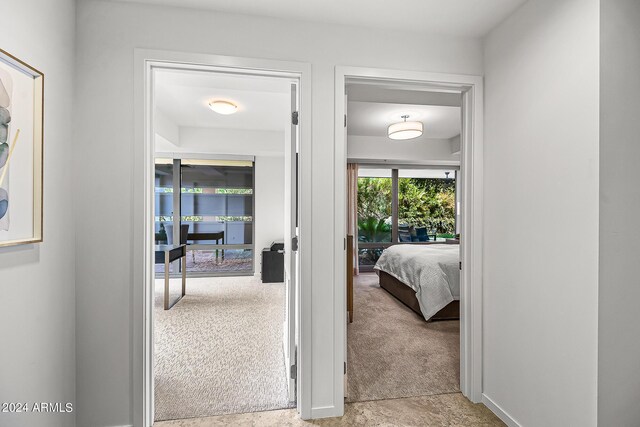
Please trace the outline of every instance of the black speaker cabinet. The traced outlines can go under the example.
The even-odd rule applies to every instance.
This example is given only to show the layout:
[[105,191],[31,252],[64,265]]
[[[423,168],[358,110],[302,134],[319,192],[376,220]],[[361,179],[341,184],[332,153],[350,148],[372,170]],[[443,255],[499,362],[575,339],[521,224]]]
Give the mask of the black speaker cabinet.
[[283,250],[272,250],[266,247],[262,252],[262,262],[261,275],[263,283],[273,283],[284,282],[284,254]]

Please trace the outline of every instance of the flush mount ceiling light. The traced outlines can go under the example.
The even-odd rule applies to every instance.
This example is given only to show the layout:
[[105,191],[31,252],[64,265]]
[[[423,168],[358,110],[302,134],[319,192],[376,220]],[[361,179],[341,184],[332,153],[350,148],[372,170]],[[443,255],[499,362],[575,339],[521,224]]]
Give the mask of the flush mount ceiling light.
[[209,106],[214,112],[225,115],[234,114],[237,110],[237,105],[229,101],[220,100],[217,100],[209,102]]
[[422,135],[423,131],[423,123],[414,121],[407,122],[408,115],[401,116],[404,121],[392,124],[388,127],[388,138],[395,140],[406,140],[416,138]]

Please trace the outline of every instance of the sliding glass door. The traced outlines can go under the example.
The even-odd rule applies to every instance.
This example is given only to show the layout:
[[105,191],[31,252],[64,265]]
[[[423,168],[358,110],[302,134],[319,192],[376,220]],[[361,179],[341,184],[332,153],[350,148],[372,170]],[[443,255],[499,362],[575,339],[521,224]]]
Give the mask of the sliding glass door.
[[381,168],[360,166],[359,170],[357,207],[358,211],[358,247],[360,268],[365,271],[373,268],[384,249],[394,244],[429,244],[441,242],[456,236],[456,169],[440,170],[421,168]]
[[[254,273],[254,248],[253,243],[254,225],[254,165],[252,161],[184,159],[175,159],[170,166],[167,161],[158,161],[156,165],[156,242],[162,239],[166,232],[168,243],[179,242],[187,245],[187,273],[192,276],[231,275],[245,275]],[[178,198],[173,197],[176,188],[180,189]],[[179,185],[168,185],[170,179]],[[167,175],[164,180],[160,179],[163,173]]]

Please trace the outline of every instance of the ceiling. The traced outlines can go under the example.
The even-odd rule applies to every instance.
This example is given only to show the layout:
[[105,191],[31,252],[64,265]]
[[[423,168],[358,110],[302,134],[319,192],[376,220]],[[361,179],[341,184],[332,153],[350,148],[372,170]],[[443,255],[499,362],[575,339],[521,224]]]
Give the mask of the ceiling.
[[[154,78],[155,86],[154,97],[155,107],[176,125],[182,127],[218,128],[254,130],[283,131],[289,119],[290,111],[290,83],[283,79],[223,75],[211,72],[162,70],[156,72]],[[223,115],[213,112],[207,105],[212,100],[229,100],[239,107],[235,114]]]
[[452,106],[443,106],[387,103],[352,101],[348,103],[348,135],[387,137],[387,128],[390,124],[402,121],[401,115],[409,115],[408,121],[419,121],[423,123],[425,133],[418,139],[447,139],[452,138],[460,134],[461,120],[461,114],[460,107]]
[[[155,86],[154,97],[155,107],[168,119],[179,127],[214,128],[271,131],[283,131],[288,124],[290,108],[290,83],[283,79],[228,75],[209,72],[177,70],[157,70],[154,78]],[[404,90],[381,90],[373,85],[349,85],[348,120],[348,135],[387,137],[387,126],[402,120],[401,116],[408,113],[410,121],[421,121],[424,125],[424,135],[418,139],[448,139],[459,135],[461,122],[459,102],[459,96],[448,99],[440,97],[431,99],[429,94],[419,94],[422,98],[416,98],[416,92]],[[231,115],[223,115],[213,112],[208,106],[209,101],[218,99],[231,101],[238,106],[238,111]]]
[[349,0],[233,0],[115,0],[125,2],[154,4],[204,9],[215,11],[282,18],[325,23],[341,24],[387,30],[395,30],[455,36],[482,37],[527,0],[397,0],[393,1]]
[[422,137],[410,140],[414,142],[429,139],[449,139],[459,135],[461,127],[461,112],[462,98],[459,92],[437,91],[426,87],[397,83],[362,81],[351,81],[347,81],[346,90],[347,94],[348,134],[352,135],[372,137],[387,137],[387,129],[389,125],[403,121],[402,115],[409,115],[408,121],[421,121],[424,129]]

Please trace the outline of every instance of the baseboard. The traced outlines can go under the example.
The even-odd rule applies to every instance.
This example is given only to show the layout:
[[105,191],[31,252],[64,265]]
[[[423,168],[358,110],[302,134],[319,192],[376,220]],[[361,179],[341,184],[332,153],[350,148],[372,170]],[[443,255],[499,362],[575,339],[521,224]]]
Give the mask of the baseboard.
[[334,417],[339,417],[343,415],[343,413],[339,413],[337,408],[334,406],[329,406],[325,407],[321,407],[311,408],[311,419],[327,418]]
[[518,422],[505,411],[497,404],[493,400],[483,393],[482,396],[482,403],[489,409],[509,427],[522,427]]

